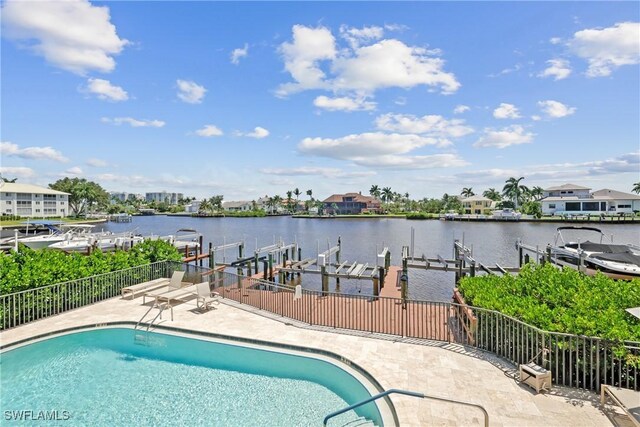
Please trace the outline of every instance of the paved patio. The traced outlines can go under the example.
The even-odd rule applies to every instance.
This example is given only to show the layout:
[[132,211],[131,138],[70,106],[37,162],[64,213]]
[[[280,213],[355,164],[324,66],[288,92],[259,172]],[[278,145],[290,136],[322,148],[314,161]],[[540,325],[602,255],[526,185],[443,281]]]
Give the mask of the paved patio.
[[[378,380],[385,389],[396,388],[411,390],[435,396],[461,400],[482,405],[489,413],[491,426],[625,426],[630,424],[620,412],[610,406],[603,412],[594,393],[555,387],[551,393],[539,394],[514,380],[515,367],[500,359],[485,353],[466,349],[458,345],[434,341],[401,339],[388,336],[357,333],[335,333],[332,329],[320,330],[281,318],[271,318],[265,313],[227,300],[214,309],[204,313],[196,310],[195,301],[189,301],[174,307],[174,322],[167,313],[162,323],[169,326],[323,349],[339,354],[363,367]],[[137,321],[149,308],[140,297],[133,300],[112,299],[5,331],[0,334],[0,344],[5,345],[31,336],[71,327],[118,321]],[[441,402],[394,395],[392,399],[402,426],[459,426],[482,425],[483,419],[480,411]]]

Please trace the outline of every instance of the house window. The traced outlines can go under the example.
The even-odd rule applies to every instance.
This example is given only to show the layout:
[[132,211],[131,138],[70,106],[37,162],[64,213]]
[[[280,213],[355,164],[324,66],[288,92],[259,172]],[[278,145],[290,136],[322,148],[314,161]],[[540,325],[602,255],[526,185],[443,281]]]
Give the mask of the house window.
[[12,212],[12,209],[6,209],[6,213],[9,214],[13,213]]
[[8,204],[12,204],[12,202],[13,201],[9,200],[5,202]]
[[579,202],[567,202],[566,205],[566,211],[580,211],[581,209],[581,203]]
[[40,212],[40,209],[36,209],[35,212],[38,213]]
[[599,211],[599,202],[583,202],[582,206],[582,210],[585,211]]
[[607,209],[607,203],[605,202],[601,202],[600,204],[601,206],[600,210],[602,211],[606,211]]
[[555,209],[556,207],[556,205],[554,204],[549,204],[549,209]]
[[631,209],[631,204],[618,204],[617,207],[619,209]]

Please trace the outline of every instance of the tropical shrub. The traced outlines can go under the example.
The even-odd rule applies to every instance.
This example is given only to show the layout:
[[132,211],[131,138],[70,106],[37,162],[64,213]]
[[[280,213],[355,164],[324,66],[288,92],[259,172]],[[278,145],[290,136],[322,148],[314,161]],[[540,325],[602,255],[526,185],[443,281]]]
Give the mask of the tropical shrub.
[[640,306],[640,279],[629,281],[614,280],[600,273],[594,276],[587,276],[569,268],[559,269],[550,264],[541,265],[526,264],[518,275],[466,277],[461,280],[459,288],[467,303],[473,306],[495,310],[547,331],[599,337],[616,341],[640,341],[640,321],[624,310],[628,308]]
[[182,257],[173,246],[166,242],[159,240],[146,240],[126,252],[121,250],[105,253],[97,250],[90,255],[75,253],[69,254],[51,249],[33,250],[21,244],[18,252],[12,251],[6,254],[0,254],[0,295],[63,282],[165,260],[180,261]]

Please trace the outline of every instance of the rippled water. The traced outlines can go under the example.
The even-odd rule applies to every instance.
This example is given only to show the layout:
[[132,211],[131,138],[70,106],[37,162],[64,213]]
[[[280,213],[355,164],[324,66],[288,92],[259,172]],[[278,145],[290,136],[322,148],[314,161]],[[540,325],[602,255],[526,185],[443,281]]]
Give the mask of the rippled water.
[[[268,246],[280,237],[288,243],[296,240],[303,249],[303,258],[315,257],[319,248],[320,252],[335,244],[339,235],[342,242],[342,260],[365,262],[373,265],[376,261],[376,255],[385,245],[391,249],[393,264],[400,265],[401,246],[410,244],[411,228],[415,228],[415,256],[425,254],[428,258],[438,255],[450,259],[453,251],[453,238],[464,240],[466,246],[473,248],[474,258],[487,265],[516,266],[518,261],[514,242],[520,238],[525,243],[543,248],[553,241],[556,228],[561,224],[516,222],[472,222],[431,220],[419,221],[391,218],[336,219],[299,219],[288,217],[248,218],[202,218],[159,216],[134,217],[133,223],[123,224],[109,223],[104,225],[105,229],[116,231],[136,229],[143,235],[153,234],[168,235],[180,228],[194,228],[204,234],[205,245],[212,241],[216,245],[245,239],[247,254],[257,247]],[[413,270],[410,275],[409,291],[412,298],[447,301],[451,298],[453,286],[453,273],[429,272]],[[640,244],[640,226],[625,224],[596,224],[605,234],[614,236],[614,242]],[[342,292],[357,293],[371,293],[371,281],[341,281]],[[319,286],[319,279],[308,274],[302,285],[306,287],[315,288]],[[228,250],[227,259],[235,259],[236,253]],[[571,233],[564,233],[566,237],[572,237]]]

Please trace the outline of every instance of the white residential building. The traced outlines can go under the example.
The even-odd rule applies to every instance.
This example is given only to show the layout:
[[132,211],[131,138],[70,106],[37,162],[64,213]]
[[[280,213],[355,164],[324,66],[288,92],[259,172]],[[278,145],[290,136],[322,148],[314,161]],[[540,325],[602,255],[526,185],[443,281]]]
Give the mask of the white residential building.
[[69,215],[68,193],[63,192],[44,187],[29,184],[17,183],[0,183],[0,213],[7,215],[15,215],[23,217],[65,217]]
[[627,214],[640,211],[640,195],[636,195],[608,189],[604,189],[592,192],[587,188],[569,184],[558,187],[552,187],[545,190],[544,194],[548,197],[541,199],[542,213],[546,215],[597,214],[606,214],[610,215],[621,214]]
[[150,192],[146,193],[146,197],[145,198],[147,202],[155,202],[160,203],[164,202],[172,205],[176,205],[180,199],[183,199],[183,193],[171,193],[164,191],[160,192]]
[[199,212],[200,206],[202,202],[202,201],[193,200],[192,202],[186,205],[185,206],[185,212],[194,213],[195,213]]
[[225,211],[251,211],[252,209],[252,202],[250,201],[227,201],[229,202],[224,202],[223,201],[222,206]]

